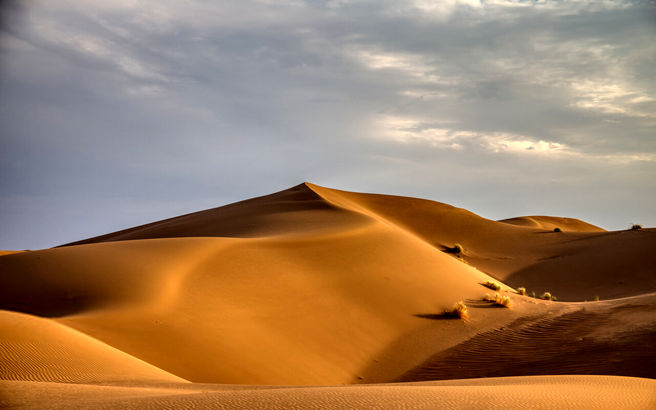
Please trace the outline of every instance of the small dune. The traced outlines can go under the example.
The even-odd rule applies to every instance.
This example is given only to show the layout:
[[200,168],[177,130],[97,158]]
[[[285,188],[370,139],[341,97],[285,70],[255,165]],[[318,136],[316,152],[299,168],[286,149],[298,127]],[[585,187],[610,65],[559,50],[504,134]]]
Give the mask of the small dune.
[[2,336],[0,340],[0,379],[30,381],[69,383],[87,383],[101,381],[106,383],[139,381],[180,383],[186,381],[77,331],[50,320],[14,312],[0,311],[0,329]]

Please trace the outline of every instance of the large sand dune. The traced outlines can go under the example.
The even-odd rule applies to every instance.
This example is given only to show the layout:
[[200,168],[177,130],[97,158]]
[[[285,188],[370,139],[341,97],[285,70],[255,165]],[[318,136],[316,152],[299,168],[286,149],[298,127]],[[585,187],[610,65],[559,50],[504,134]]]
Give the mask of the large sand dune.
[[[448,205],[420,199],[339,191],[308,183],[278,193],[153,223],[51,249],[0,255],[0,377],[11,381],[0,385],[11,403],[39,407],[39,398],[55,392],[63,397],[62,408],[105,394],[113,396],[101,406],[252,405],[341,407],[335,403],[353,402],[365,407],[384,397],[429,407],[436,400],[448,408],[463,405],[460,394],[473,398],[520,400],[536,389],[535,379],[496,379],[478,384],[379,385],[357,388],[222,388],[215,383],[259,385],[322,385],[558,374],[621,375],[627,378],[550,378],[544,382],[546,386],[562,383],[546,400],[562,400],[557,391],[605,392],[604,382],[636,394],[622,398],[646,408],[654,401],[652,381],[628,376],[655,378],[656,358],[646,347],[656,343],[656,230],[609,232],[576,219],[533,216],[496,222]],[[492,291],[481,284],[493,278],[505,283],[500,293],[512,297],[512,309],[493,307],[481,299]],[[512,287],[521,285],[540,294],[547,289],[569,303],[546,301],[516,294]],[[470,319],[466,321],[440,315],[461,299],[469,305]],[[448,251],[458,242],[465,250],[458,255]],[[584,303],[594,297],[623,299]],[[562,350],[563,339],[572,345]]]

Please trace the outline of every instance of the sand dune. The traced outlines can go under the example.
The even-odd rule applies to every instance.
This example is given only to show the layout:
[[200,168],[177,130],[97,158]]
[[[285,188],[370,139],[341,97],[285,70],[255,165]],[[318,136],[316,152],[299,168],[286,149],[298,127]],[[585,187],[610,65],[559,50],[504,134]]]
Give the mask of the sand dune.
[[221,207],[193,213],[124,230],[72,243],[68,245],[127,240],[182,237],[252,237],[275,236],[305,232],[311,232],[324,230],[335,231],[367,221],[361,215],[336,206],[325,200],[304,183],[284,191],[235,203]]
[[[577,301],[593,299],[596,295],[603,299],[630,296],[656,290],[656,276],[649,274],[656,269],[656,259],[651,256],[656,245],[656,231],[648,229],[637,231],[607,232],[600,228],[577,219],[542,216],[521,217],[500,221],[488,220],[463,209],[428,200],[377,194],[365,194],[335,190],[305,183],[285,191],[209,210],[199,212],[81,241],[76,244],[135,239],[165,238],[198,236],[239,237],[270,237],[327,232],[343,232],[365,224],[376,223],[402,230],[441,250],[459,243],[466,249],[463,259],[481,271],[512,286],[522,286],[539,293],[551,290],[563,300]],[[557,225],[564,232],[552,232]]]
[[501,220],[498,222],[502,222],[515,225],[530,227],[547,230],[553,230],[558,228],[564,231],[579,232],[606,232],[606,230],[602,228],[574,218],[546,216],[524,216]]
[[[340,191],[307,183],[274,194],[108,234],[52,249],[0,255],[0,329],[3,365],[0,378],[19,381],[2,383],[14,404],[24,402],[34,407],[52,391],[62,395],[61,407],[93,403],[107,407],[184,405],[223,406],[254,405],[337,407],[346,401],[366,407],[382,396],[399,405],[403,399],[420,408],[437,400],[446,408],[463,406],[462,395],[496,403],[504,396],[537,404],[550,400],[566,405],[570,399],[555,393],[534,400],[528,396],[536,390],[534,378],[487,380],[480,384],[380,385],[357,388],[262,388],[254,385],[334,385],[499,376],[559,374],[595,374],[654,377],[655,355],[641,347],[655,343],[656,271],[656,230],[609,232],[576,219],[532,216],[494,222],[450,205],[420,199]],[[604,383],[616,383],[618,389],[635,390],[637,407],[649,407],[648,379],[598,378],[577,377],[544,379],[546,387],[562,382],[564,390],[596,392]],[[517,295],[512,287],[522,285],[539,294],[548,289],[564,300],[624,298],[602,302],[560,303]],[[482,298],[492,291],[482,285],[493,278],[502,282],[501,294],[512,297],[512,309],[493,307]],[[471,311],[469,321],[447,318],[441,314],[463,299]],[[465,249],[460,255],[447,251],[457,243]],[[215,384],[248,384],[245,390]],[[87,383],[70,386],[52,383]]]
[[42,381],[68,383],[87,383],[100,382],[107,383],[143,381],[158,382],[184,382],[184,380],[81,333],[53,321],[24,314],[5,311],[0,311],[0,327],[3,331],[0,341],[0,379],[7,380]]
[[[381,225],[373,225],[352,232],[307,238],[263,239],[187,238],[103,243],[31,252],[28,256],[3,256],[3,268],[15,274],[1,282],[2,305],[46,316],[62,316],[58,320],[165,370],[194,382],[285,384],[331,384],[357,381],[360,369],[369,367],[378,352],[404,334],[423,326],[428,321],[414,315],[426,313],[439,313],[461,299],[480,299],[487,289],[479,285],[490,277],[412,237]],[[400,350],[389,363],[381,363],[380,380],[388,379],[423,359],[435,347],[428,345],[423,350]],[[445,343],[455,343],[468,335],[468,325],[457,321]],[[493,311],[499,323],[512,317],[511,312]],[[49,282],[52,266],[58,266],[57,282]],[[43,283],[30,294],[30,283]],[[180,351],[180,344],[195,348]],[[158,340],[157,349],[153,349],[152,339]]]

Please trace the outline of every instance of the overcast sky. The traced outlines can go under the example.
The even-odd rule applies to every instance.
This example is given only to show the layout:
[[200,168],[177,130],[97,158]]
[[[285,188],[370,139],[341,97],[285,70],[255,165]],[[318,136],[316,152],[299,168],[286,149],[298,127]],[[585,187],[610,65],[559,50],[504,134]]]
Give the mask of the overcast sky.
[[625,229],[633,222],[656,227],[656,9],[653,1],[577,1],[457,0],[439,1],[261,0],[257,1],[131,0],[3,0],[0,41],[0,249],[42,248],[277,191],[305,181],[342,189],[423,197],[459,206],[491,219],[540,214],[576,217],[609,229]]

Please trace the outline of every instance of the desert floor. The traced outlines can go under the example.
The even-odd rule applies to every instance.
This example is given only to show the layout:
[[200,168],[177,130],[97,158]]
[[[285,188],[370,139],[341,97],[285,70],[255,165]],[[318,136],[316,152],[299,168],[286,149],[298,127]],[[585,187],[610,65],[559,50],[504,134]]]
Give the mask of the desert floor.
[[[421,199],[340,191],[305,183],[285,191],[44,250],[0,253],[0,407],[41,408],[475,408],[656,408],[656,228],[609,232],[577,219],[531,215],[496,222],[448,205]],[[459,300],[467,306],[468,319],[447,314]],[[497,294],[510,298],[509,308],[484,300]],[[546,291],[558,297],[557,301],[538,298]],[[484,286],[490,281],[500,284],[496,291]]]

